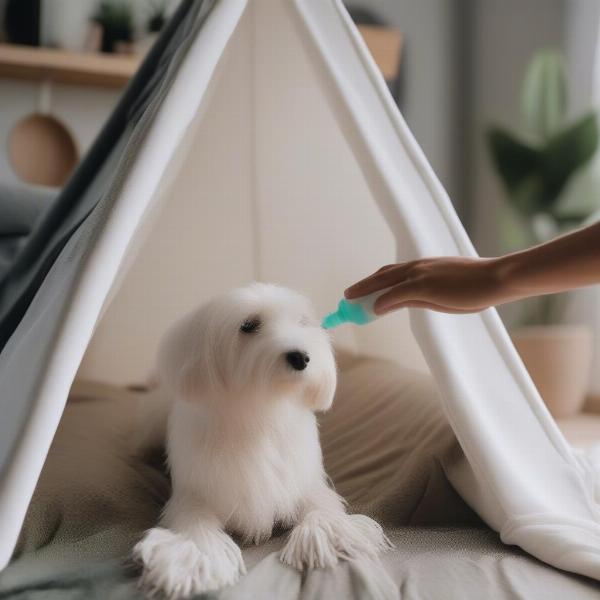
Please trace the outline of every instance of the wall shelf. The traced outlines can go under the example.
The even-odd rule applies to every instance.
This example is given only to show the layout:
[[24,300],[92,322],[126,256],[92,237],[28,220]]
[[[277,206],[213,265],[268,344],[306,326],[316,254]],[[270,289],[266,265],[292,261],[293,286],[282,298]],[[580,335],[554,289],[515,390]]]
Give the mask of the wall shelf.
[[[119,88],[124,87],[136,71],[141,61],[141,57],[134,55],[116,55],[96,53],[81,53],[55,49],[7,44],[0,44],[0,78],[21,79],[39,81],[48,80],[53,82],[77,85]],[[398,73],[402,41],[402,36],[397,30],[368,26],[358,26],[360,31],[383,74],[386,79],[394,79]]]
[[132,55],[109,55],[97,53],[78,53],[61,50],[6,44],[0,44],[0,77],[7,78],[43,81],[48,80],[53,82],[77,85],[107,87],[124,87],[140,65],[140,57]]
[[396,29],[377,26],[359,25],[358,29],[381,72],[386,80],[393,80],[397,77],[400,66],[402,43],[402,34]]

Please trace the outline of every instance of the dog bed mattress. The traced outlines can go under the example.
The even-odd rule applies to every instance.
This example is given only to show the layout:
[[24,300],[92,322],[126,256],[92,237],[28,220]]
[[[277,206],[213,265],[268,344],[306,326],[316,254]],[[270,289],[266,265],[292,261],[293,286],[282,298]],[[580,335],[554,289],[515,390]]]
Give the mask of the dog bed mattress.
[[[516,548],[503,545],[496,534],[481,522],[449,484],[444,471],[458,467],[465,458],[444,416],[432,378],[383,360],[353,357],[342,353],[338,357],[341,373],[334,408],[321,418],[321,436],[327,470],[337,490],[349,500],[351,510],[368,513],[381,521],[396,548],[381,558],[381,563],[340,563],[336,569],[302,574],[279,563],[277,555],[285,534],[243,552],[249,572],[235,587],[221,591],[219,599],[264,598],[292,599],[301,598],[430,598],[461,599],[489,597],[498,598],[556,598],[585,599],[598,597],[599,583],[549,567]],[[74,389],[32,501],[13,562],[0,576],[0,598],[22,599],[61,598],[141,598],[135,568],[128,560],[131,548],[144,530],[155,524],[161,507],[170,492],[168,478],[160,466],[149,464],[132,455],[130,444],[133,415],[141,394],[109,386],[78,384]]]

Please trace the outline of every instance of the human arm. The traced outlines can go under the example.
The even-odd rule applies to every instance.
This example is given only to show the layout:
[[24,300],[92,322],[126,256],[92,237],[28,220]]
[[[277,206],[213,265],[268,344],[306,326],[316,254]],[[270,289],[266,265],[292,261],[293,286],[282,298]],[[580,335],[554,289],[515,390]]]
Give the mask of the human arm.
[[387,288],[391,288],[377,299],[374,308],[377,315],[405,307],[416,307],[451,313],[466,313],[477,312],[490,307],[533,296],[555,293],[600,282],[600,223],[596,223],[532,248],[495,258],[442,257],[421,259],[387,266],[348,288],[344,295],[349,299],[360,297]]

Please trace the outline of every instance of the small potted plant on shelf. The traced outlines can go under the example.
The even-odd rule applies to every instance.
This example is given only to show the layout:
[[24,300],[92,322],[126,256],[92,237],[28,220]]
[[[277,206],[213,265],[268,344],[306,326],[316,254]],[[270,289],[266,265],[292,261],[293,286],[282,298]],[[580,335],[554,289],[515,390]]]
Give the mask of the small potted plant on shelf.
[[[591,112],[567,123],[567,88],[564,60],[560,52],[544,50],[536,54],[528,66],[522,89],[521,108],[523,126],[519,136],[496,126],[487,131],[487,141],[493,164],[504,186],[508,201],[503,213],[505,244],[507,250],[544,242],[579,225],[596,210],[590,203],[597,199],[579,199],[579,206],[573,207],[566,192],[573,179],[591,160],[598,146],[598,127],[596,114]],[[570,294],[544,296],[522,303],[523,316],[519,327],[513,330],[512,339],[549,409],[555,417],[564,417],[579,411],[583,405],[591,369],[592,333],[586,326],[566,325],[561,322]]]
[[150,0],[149,4],[150,8],[147,23],[147,31],[151,34],[159,34],[166,22],[167,18],[166,19],[167,0]]
[[167,21],[167,0],[148,0],[148,11],[146,21],[146,34],[138,41],[136,50],[140,54],[145,54],[153,45]]
[[109,53],[118,53],[127,54],[133,51],[134,24],[132,8],[127,0],[101,0],[101,1],[91,21],[99,28],[101,28],[101,41],[100,48],[102,52]]

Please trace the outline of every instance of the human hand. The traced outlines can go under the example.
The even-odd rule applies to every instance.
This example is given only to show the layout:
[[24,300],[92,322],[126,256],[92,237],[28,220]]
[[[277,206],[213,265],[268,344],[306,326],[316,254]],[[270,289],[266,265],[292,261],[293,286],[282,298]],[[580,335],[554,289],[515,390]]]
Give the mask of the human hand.
[[498,259],[451,257],[440,257],[423,259],[385,266],[373,274],[349,287],[345,292],[345,298],[352,299],[367,295],[386,288],[391,288],[379,297],[374,305],[374,312],[379,315],[401,308],[410,307],[424,308],[447,313],[468,313],[477,312],[512,299],[504,284],[501,264]]

